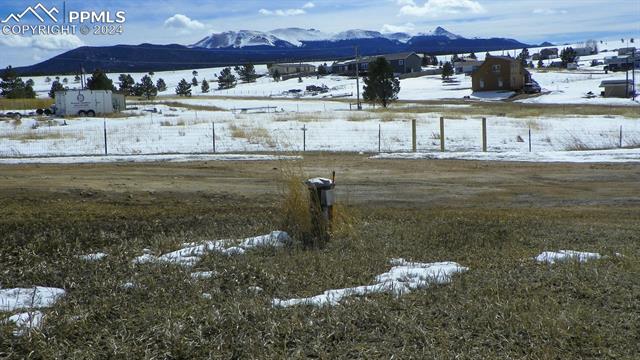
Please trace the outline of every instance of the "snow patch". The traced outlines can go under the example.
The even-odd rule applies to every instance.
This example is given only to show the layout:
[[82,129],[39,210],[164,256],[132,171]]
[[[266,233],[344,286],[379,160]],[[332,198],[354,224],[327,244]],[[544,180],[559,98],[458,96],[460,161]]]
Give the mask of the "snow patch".
[[0,164],[65,164],[88,163],[122,163],[129,162],[133,163],[154,162],[179,162],[202,161],[262,161],[285,160],[301,160],[302,156],[281,156],[254,154],[235,154],[213,155],[191,155],[193,154],[177,155],[165,154],[167,155],[128,155],[106,156],[85,156],[51,157],[18,158],[8,159],[0,159]]
[[78,258],[82,260],[89,261],[97,261],[101,260],[108,255],[106,253],[98,252],[99,253],[95,253],[83,255],[79,255]]
[[317,307],[338,305],[344,298],[352,296],[362,296],[375,293],[389,293],[399,296],[409,293],[413,290],[426,288],[433,284],[445,284],[450,282],[453,274],[467,271],[469,269],[454,262],[442,262],[430,263],[408,262],[403,259],[392,259],[390,264],[395,265],[387,272],[375,277],[376,284],[348,288],[328,290],[319,295],[306,298],[295,298],[287,300],[275,299],[271,302],[273,307],[287,307],[299,305],[312,305]]
[[535,257],[535,260],[540,263],[547,263],[552,264],[558,262],[573,260],[580,262],[585,262],[589,260],[599,259],[603,256],[597,253],[583,252],[571,250],[560,250],[556,252],[552,251],[546,251],[542,253]]
[[192,279],[205,279],[213,277],[217,275],[217,272],[213,271],[200,271],[198,272],[192,272],[190,275]]
[[[157,261],[178,264],[185,266],[194,266],[206,253],[217,252],[229,256],[240,255],[244,254],[246,250],[262,247],[279,247],[283,246],[291,240],[286,232],[278,231],[274,231],[269,234],[248,238],[241,240],[226,240],[208,241],[201,244],[189,243],[184,244],[181,249],[161,255],[157,257],[150,254],[144,254],[133,259],[133,263],[138,264]],[[225,247],[230,244],[236,244],[233,246]]]
[[43,308],[51,306],[61,297],[65,294],[65,290],[58,288],[37,286],[32,288],[22,288],[0,289],[0,312],[8,312],[24,308]]
[[16,314],[9,317],[2,321],[2,323],[7,323],[11,322],[15,324],[16,328],[13,332],[13,336],[20,336],[24,335],[30,331],[34,329],[39,329],[41,328],[44,315],[41,311],[32,311],[30,312],[25,312]]

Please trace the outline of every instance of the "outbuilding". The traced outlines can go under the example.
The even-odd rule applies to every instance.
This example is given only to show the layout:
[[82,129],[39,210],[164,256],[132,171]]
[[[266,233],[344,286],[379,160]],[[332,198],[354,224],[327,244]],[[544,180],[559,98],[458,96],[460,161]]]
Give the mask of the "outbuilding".
[[606,80],[602,81],[599,87],[604,88],[602,95],[604,97],[610,97],[625,98],[632,97],[633,93],[633,84],[632,80]]

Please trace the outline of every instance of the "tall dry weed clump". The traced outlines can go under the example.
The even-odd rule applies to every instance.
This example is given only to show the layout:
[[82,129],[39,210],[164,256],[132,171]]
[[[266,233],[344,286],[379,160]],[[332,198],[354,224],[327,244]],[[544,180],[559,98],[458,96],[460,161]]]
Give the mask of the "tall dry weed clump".
[[285,166],[281,173],[282,195],[277,205],[279,228],[285,231],[295,240],[299,242],[306,248],[323,248],[329,240],[335,238],[346,239],[354,234],[354,225],[357,219],[344,205],[338,204],[334,205],[333,218],[330,223],[323,217],[319,199],[316,194],[310,192],[305,182],[308,178],[301,168],[293,166]]

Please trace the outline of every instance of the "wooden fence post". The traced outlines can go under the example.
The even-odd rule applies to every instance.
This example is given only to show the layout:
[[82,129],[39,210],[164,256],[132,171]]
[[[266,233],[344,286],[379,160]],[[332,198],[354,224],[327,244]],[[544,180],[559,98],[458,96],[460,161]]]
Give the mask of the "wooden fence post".
[[483,152],[487,152],[487,134],[486,119],[484,116],[482,119],[482,150]]
[[441,152],[444,152],[445,150],[445,132],[444,121],[444,117],[440,117],[440,144]]
[[416,124],[416,119],[412,119],[412,151],[415,152],[417,151],[417,143]]

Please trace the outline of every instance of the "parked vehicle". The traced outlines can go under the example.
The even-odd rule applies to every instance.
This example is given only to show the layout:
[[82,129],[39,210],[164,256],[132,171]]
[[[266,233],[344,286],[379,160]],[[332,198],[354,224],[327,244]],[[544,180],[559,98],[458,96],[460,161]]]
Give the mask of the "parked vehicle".
[[523,88],[523,92],[527,94],[532,94],[539,93],[541,92],[541,88],[538,83],[534,80],[531,80],[531,82],[525,83],[524,87]]
[[106,114],[113,113],[114,109],[112,96],[112,92],[107,90],[67,90],[65,91],[59,91],[55,93],[55,102],[54,113],[59,116],[75,115],[92,117],[101,114]]

